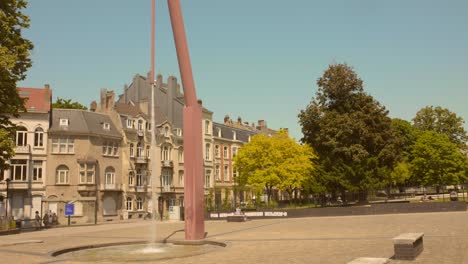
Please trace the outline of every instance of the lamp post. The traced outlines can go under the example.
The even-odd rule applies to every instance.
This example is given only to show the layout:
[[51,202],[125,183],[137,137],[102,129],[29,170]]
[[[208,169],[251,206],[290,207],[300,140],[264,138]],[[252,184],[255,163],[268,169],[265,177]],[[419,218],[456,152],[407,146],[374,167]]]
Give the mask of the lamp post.
[[9,184],[11,180],[12,179],[9,178],[5,179],[6,185],[6,208],[5,215],[8,222],[8,212],[9,196]]

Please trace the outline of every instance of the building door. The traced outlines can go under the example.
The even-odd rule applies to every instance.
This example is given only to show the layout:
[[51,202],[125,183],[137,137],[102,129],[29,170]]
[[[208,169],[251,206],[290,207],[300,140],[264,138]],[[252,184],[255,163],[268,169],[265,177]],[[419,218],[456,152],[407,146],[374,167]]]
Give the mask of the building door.
[[31,216],[35,216],[35,212],[38,211],[40,214],[41,212],[41,207],[42,197],[40,196],[33,196],[32,201]]
[[103,215],[117,215],[116,208],[116,203],[114,198],[109,196],[108,196],[104,198],[103,203]]
[[14,218],[15,219],[22,219],[24,214],[24,199],[22,195],[20,194],[13,194],[12,201],[12,207],[11,209],[12,215]]
[[[57,202],[49,202],[48,206],[48,210],[52,211],[52,213],[56,213],[58,216],[57,210],[58,212],[57,208],[58,210],[58,206]],[[45,211],[44,214],[46,213]]]

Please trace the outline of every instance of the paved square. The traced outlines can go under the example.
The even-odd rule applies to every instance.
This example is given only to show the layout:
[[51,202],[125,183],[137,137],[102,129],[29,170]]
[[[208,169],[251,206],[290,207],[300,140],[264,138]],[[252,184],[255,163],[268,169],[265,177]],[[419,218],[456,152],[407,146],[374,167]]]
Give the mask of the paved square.
[[[180,259],[165,260],[158,263],[290,263],[346,263],[361,257],[382,258],[389,258],[393,256],[393,247],[392,238],[402,233],[417,232],[424,232],[424,250],[414,262],[392,260],[388,263],[422,263],[426,264],[437,263],[468,263],[468,212],[449,212],[445,213],[398,214],[390,215],[309,218],[256,220],[242,223],[228,223],[224,221],[206,221],[206,228],[209,240],[225,241],[228,246],[207,254]],[[77,263],[51,257],[47,254],[58,249],[91,244],[126,241],[135,241],[149,238],[150,221],[143,221],[78,227],[60,228],[0,237],[0,254],[2,263]],[[157,238],[162,239],[174,231],[183,228],[183,222],[172,223],[157,223]],[[178,234],[176,238],[181,238],[183,234]]]

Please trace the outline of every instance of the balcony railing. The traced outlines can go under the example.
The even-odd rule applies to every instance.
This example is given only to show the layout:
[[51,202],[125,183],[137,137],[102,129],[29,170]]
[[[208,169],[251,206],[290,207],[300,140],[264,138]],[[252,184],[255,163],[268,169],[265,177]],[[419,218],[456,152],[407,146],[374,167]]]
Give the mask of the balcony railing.
[[162,163],[162,167],[173,167],[173,161],[171,160],[164,160],[160,162]]
[[139,137],[143,137],[144,135],[144,131],[142,130],[137,130],[137,134]]
[[163,185],[162,188],[161,187],[163,193],[175,192],[175,190],[174,186],[168,185]]
[[30,145],[25,145],[27,146],[16,146],[14,149],[15,153],[18,154],[23,154],[27,153],[26,154],[30,153]]
[[106,184],[101,184],[101,191],[120,191],[122,188],[121,184],[109,183],[104,183]]
[[139,156],[141,157],[135,157],[135,163],[140,164],[144,164],[148,163],[148,158],[144,156]]
[[134,186],[135,190],[135,192],[146,192],[147,190],[147,186],[146,186],[140,185],[142,186]]
[[86,192],[92,191],[96,191],[96,187],[95,184],[81,184],[79,185],[78,186],[78,191],[88,191]]

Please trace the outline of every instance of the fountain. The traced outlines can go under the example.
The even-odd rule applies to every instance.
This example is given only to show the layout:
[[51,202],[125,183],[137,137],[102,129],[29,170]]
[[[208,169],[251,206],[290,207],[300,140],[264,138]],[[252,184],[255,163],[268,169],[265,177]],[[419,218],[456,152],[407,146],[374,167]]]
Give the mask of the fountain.
[[[157,244],[156,237],[156,216],[155,212],[156,202],[155,173],[151,173],[152,177],[152,213],[151,236],[149,241],[135,241],[120,243],[112,243],[97,245],[91,245],[65,249],[52,252],[51,256],[61,256],[67,259],[96,262],[101,261],[150,261],[191,256],[209,252],[217,248],[227,246],[223,243],[205,240],[203,200],[204,193],[202,173],[203,169],[202,150],[202,109],[197,100],[188,48],[180,4],[180,0],[168,0],[168,4],[184,94],[186,106],[183,111],[184,151],[184,167],[185,171],[184,188],[185,220],[185,240],[167,243],[167,238]],[[155,124],[154,90],[156,86],[154,76],[155,42],[155,0],[152,0],[152,18],[151,79],[152,100],[151,105],[151,123]],[[155,134],[155,129],[151,130],[151,148],[154,158],[156,149]],[[156,171],[156,159],[152,158],[152,172]]]

